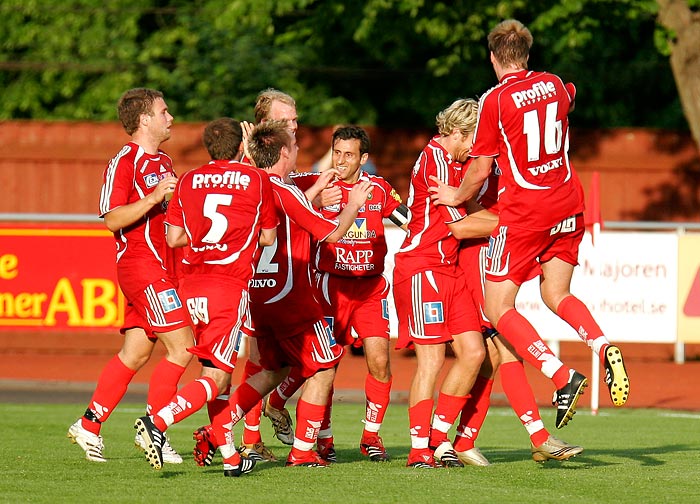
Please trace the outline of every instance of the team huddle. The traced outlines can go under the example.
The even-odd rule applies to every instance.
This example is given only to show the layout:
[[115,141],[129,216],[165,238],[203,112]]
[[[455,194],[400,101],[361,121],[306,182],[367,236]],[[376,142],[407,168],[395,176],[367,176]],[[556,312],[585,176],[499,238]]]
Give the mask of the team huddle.
[[[69,428],[68,437],[82,448],[88,461],[106,462],[100,428],[123,397],[134,374],[147,362],[158,339],[167,350],[151,376],[145,415],[135,420],[135,442],[153,468],[183,462],[166,437],[168,428],[206,406],[211,423],[194,431],[194,459],[199,466],[209,465],[218,450],[227,477],[249,473],[257,462],[278,460],[260,437],[261,416],[269,417],[278,439],[291,447],[286,466],[325,467],[337,461],[331,424],[334,372],[348,346],[362,347],[366,361],[366,412],[358,449],[373,463],[390,460],[379,433],[391,395],[389,312],[390,283],[383,270],[388,247],[383,233],[386,218],[407,232],[396,256],[391,286],[399,325],[397,347],[415,350],[416,367],[409,393],[408,411],[411,447],[406,465],[415,469],[490,464],[475,444],[487,413],[496,371],[511,405],[530,437],[533,461],[567,460],[584,450],[552,436],[545,427],[524,370],[524,359],[553,381],[557,429],[570,422],[588,379],[559,360],[514,305],[521,284],[539,276],[542,299],[600,357],[612,402],[619,407],[628,400],[629,381],[619,348],[609,342],[583,302],[569,292],[583,232],[583,189],[568,159],[568,113],[574,108],[575,88],[555,75],[526,69],[533,36],[519,21],[507,20],[496,26],[487,37],[498,84],[477,101],[459,98],[436,116],[437,132],[420,154],[413,168],[406,204],[386,180],[363,171],[371,143],[365,130],[353,125],[337,127],[331,138],[332,166],[317,173],[297,173],[297,107],[292,97],[272,88],[258,94],[254,124],[223,117],[206,125],[202,139],[212,161],[176,177],[169,156],[159,148],[169,137],[173,119],[161,92],[141,87],[125,92],[118,104],[119,118],[131,139],[107,165],[100,200],[100,214],[117,241],[117,277],[126,299],[123,348],[106,364],[85,414]],[[242,383],[232,387],[231,379],[243,337],[249,345]],[[201,376],[178,389],[179,380],[194,355],[201,365]],[[449,344],[454,356],[442,382],[438,384]],[[243,420],[242,443],[237,447],[232,428]],[[286,401],[299,390],[293,422]],[[456,423],[454,440],[447,435]]]

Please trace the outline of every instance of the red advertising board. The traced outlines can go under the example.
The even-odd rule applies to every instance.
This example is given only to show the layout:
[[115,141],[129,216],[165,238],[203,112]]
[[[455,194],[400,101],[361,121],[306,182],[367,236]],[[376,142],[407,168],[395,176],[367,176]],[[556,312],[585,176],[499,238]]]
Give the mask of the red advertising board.
[[125,302],[116,280],[115,246],[112,234],[101,224],[34,224],[0,223],[0,329],[16,329],[43,328],[61,331],[107,329],[111,331],[122,326]]

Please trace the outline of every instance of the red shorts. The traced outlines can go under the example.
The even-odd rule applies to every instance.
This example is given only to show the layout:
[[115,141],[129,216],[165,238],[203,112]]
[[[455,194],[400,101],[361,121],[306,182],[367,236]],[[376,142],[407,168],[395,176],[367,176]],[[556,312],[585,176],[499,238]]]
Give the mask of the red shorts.
[[190,326],[190,316],[181,301],[174,284],[170,279],[162,278],[142,288],[132,288],[128,285],[119,284],[127,300],[124,324],[120,330],[123,335],[126,330],[137,327],[143,328],[149,337],[155,337],[154,333],[163,333]]
[[483,240],[479,242],[474,241],[468,246],[460,248],[459,252],[458,265],[464,272],[467,288],[477,309],[482,328],[482,333],[492,328],[490,321],[488,321],[483,311],[484,303],[484,273],[486,262],[486,255],[488,248],[488,241]]
[[394,297],[398,320],[399,334],[396,349],[410,348],[412,344],[433,344],[451,342],[454,336],[468,331],[480,331],[481,326],[476,308],[467,289],[464,275],[460,274],[456,277],[429,270],[416,273],[409,279],[394,285]]
[[381,337],[389,340],[389,318],[387,300],[389,289],[389,283],[383,275],[368,277],[346,277],[324,273],[317,273],[315,284],[316,298],[320,300],[324,315],[332,330],[337,343],[343,346],[368,337]]
[[232,373],[237,361],[238,353],[243,333],[243,327],[249,316],[249,297],[246,285],[228,276],[208,275],[185,276],[181,282],[183,295],[193,323],[195,335],[195,346],[187,349],[201,360],[208,360],[216,367],[228,373]]
[[281,338],[277,337],[274,330],[271,326],[255,327],[255,331],[262,368],[270,370],[277,370],[288,366],[299,368],[303,377],[308,378],[321,370],[335,367],[343,355],[343,347],[336,343],[329,325],[323,320],[318,320],[304,331]]
[[584,234],[584,223],[583,214],[578,214],[563,220],[560,224],[549,230],[532,230],[525,228],[513,226],[499,226],[490,237],[489,248],[487,255],[486,279],[494,282],[509,280],[519,285],[542,274],[541,265],[556,257],[574,266],[578,264],[578,249]]

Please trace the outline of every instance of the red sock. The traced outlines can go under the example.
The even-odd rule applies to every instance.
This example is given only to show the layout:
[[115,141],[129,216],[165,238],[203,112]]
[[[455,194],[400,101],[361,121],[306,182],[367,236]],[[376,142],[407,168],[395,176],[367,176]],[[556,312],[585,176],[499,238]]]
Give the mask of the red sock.
[[178,387],[178,383],[186,368],[163,358],[157,365],[154,370],[150,379],[147,400],[147,406],[146,410],[148,414],[155,414],[168,404],[173,396],[177,393]]
[[283,409],[286,405],[287,400],[298,391],[305,382],[305,378],[301,375],[301,369],[297,367],[292,367],[287,377],[269,394],[268,401],[271,406],[276,409]]
[[[562,388],[568,381],[569,368],[562,363],[540,337],[529,321],[514,309],[510,309],[499,320],[497,329],[513,346],[520,356],[554,382],[557,389]],[[566,377],[562,383],[562,376]]]
[[434,401],[431,399],[424,399],[408,409],[409,421],[409,427],[411,439],[411,445],[412,449],[427,449],[429,445],[430,428],[430,424]]
[[261,401],[262,397],[260,393],[247,383],[244,382],[239,385],[229,399],[229,403],[233,425],[239,422],[244,416],[247,411],[248,411]]
[[[246,414],[244,420],[244,427],[242,441],[245,444],[253,444],[261,442],[260,429],[261,411],[261,403],[259,400]],[[249,358],[246,362],[244,370],[244,374],[241,381],[245,381],[250,377],[262,371],[262,366],[253,362]]]
[[97,421],[93,421],[89,420],[83,416],[81,422],[83,428],[97,435],[99,435],[101,424],[106,421],[126,392],[129,384],[136,372],[125,365],[121,360],[118,355],[114,355],[108,362],[100,374],[96,388],[90,401],[88,406],[88,410]]
[[557,308],[557,315],[564,320],[575,329],[582,340],[599,355],[604,355],[604,349],[609,344],[603,333],[587,307],[584,303],[574,296],[570,295],[563,299]]
[[388,406],[390,401],[390,394],[392,382],[391,378],[386,384],[377,380],[368,372],[365,379],[366,409],[365,426],[363,432],[363,437],[378,433],[382,423]]
[[456,451],[466,451],[474,448],[475,441],[484,422],[490,405],[490,399],[494,380],[478,375],[470,392],[470,396],[463,408],[461,413],[460,420],[456,433],[454,447]]
[[436,447],[442,442],[447,440],[447,433],[463,408],[469,396],[453,396],[440,392],[438,396],[438,400],[432,422],[430,434],[430,447]]
[[230,433],[230,429],[225,429],[223,425],[231,423],[231,412],[228,397],[230,393],[231,386],[229,385],[221,394],[207,403],[208,414],[210,420],[217,446],[221,446],[230,442],[226,437],[226,433]]
[[503,389],[509,401],[512,408],[527,431],[533,444],[538,447],[548,439],[549,433],[546,429],[542,421],[538,407],[533,393],[526,376],[522,362],[516,361],[502,364],[499,369]]
[[325,405],[320,405],[312,404],[301,399],[297,402],[296,411],[296,421],[294,443],[290,454],[295,457],[300,458],[312,450],[317,438],[324,415]]
[[216,384],[214,380],[208,377],[201,377],[187,384],[179,391],[168,405],[157,412],[153,416],[155,426],[162,431],[165,431],[169,426],[182,420],[201,409],[205,403],[214,398],[218,392]]

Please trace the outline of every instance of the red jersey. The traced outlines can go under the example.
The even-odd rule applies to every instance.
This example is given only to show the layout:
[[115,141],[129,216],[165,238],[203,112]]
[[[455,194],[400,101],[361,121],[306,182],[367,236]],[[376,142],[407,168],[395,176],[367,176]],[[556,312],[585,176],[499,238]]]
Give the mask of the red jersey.
[[[169,174],[175,175],[170,157],[160,150],[155,155],[146,153],[143,148],[129,141],[109,163],[104,172],[99,207],[101,217],[112,210],[135,202],[152,193],[160,180]],[[165,219],[166,202],[155,206],[143,217],[133,224],[114,233],[117,249],[116,257],[120,282],[128,277],[129,282],[136,282],[144,286],[164,276],[166,264]]]
[[[360,209],[354,223],[346,233],[337,243],[317,242],[312,246],[314,266],[316,270],[330,274],[351,277],[366,277],[380,275],[384,270],[384,262],[387,252],[387,247],[384,231],[383,219],[388,217],[401,205],[401,198],[391,186],[381,177],[360,172],[359,181],[370,181],[372,190],[365,203]],[[341,190],[342,198],[339,204],[325,207],[320,210],[326,218],[336,218],[347,204],[349,194],[355,184],[337,181],[333,184]],[[304,190],[313,185],[318,177],[318,173],[309,173],[293,177],[295,182]]]
[[214,160],[205,165],[187,172],[179,179],[167,211],[166,223],[186,229],[188,244],[183,261],[183,274],[223,274],[239,280],[247,285],[254,272],[254,258],[261,229],[271,229],[276,227],[277,219],[270,182],[265,173],[249,165],[227,160]]
[[323,318],[323,313],[313,294],[310,263],[310,248],[311,238],[321,241],[326,239],[338,226],[338,221],[327,218],[315,210],[302,191],[297,187],[286,183],[276,175],[270,175],[276,210],[280,224],[277,229],[277,238],[274,244],[263,249],[250,285],[251,303],[251,313],[256,327],[272,326],[280,337],[291,336],[304,330]]
[[459,221],[467,215],[465,209],[432,204],[428,188],[437,185],[429,179],[430,175],[436,176],[440,181],[448,185],[457,186],[461,180],[461,164],[453,160],[451,156],[437,141],[438,137],[434,137],[423,150],[413,168],[407,204],[410,212],[407,235],[401,247],[395,256],[394,284],[407,279],[419,271],[439,269],[444,274],[457,276],[456,264],[459,242],[451,233],[447,224]]
[[549,73],[524,70],[505,75],[499,84],[483,95],[480,100],[478,120],[471,157],[496,157],[502,173],[500,180],[500,224],[543,230],[553,227],[565,218],[582,212],[584,207],[583,190],[568,157],[569,137],[568,113],[574,98],[568,93],[574,86],[566,87],[559,77]]

